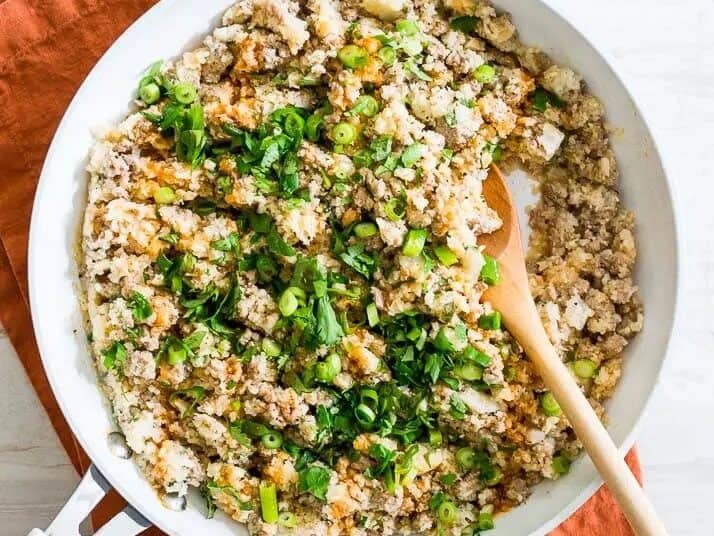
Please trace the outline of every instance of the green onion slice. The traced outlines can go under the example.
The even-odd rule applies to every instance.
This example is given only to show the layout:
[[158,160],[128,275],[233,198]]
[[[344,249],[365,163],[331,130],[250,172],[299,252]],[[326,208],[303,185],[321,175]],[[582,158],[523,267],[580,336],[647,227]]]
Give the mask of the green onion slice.
[[173,203],[176,199],[176,195],[173,189],[169,187],[159,187],[154,193],[154,199],[157,204],[169,204]]
[[280,447],[283,443],[283,439],[282,435],[277,432],[273,431],[264,435],[260,438],[262,443],[266,448],[271,449],[276,449]]
[[396,52],[394,48],[389,46],[385,46],[380,49],[377,53],[379,57],[385,66],[388,67],[392,66],[396,61],[397,56]]
[[157,83],[151,82],[140,87],[139,92],[139,96],[141,100],[148,105],[150,105],[156,102],[160,99],[161,94],[161,90]]
[[449,501],[445,501],[437,508],[437,516],[440,522],[446,525],[450,525],[456,520],[457,514],[457,509],[453,502]]
[[380,323],[380,319],[377,307],[375,303],[369,303],[366,308],[366,314],[369,326],[374,327]]
[[265,354],[270,357],[276,357],[281,354],[282,350],[279,344],[275,341],[269,338],[263,339],[261,347]]
[[417,22],[413,20],[402,19],[397,21],[395,25],[396,30],[401,34],[407,36],[412,36],[418,34],[420,31],[419,26]]
[[386,202],[384,208],[385,214],[388,218],[390,220],[394,222],[401,221],[406,214],[406,209],[404,201],[401,197],[395,197]]
[[355,225],[353,231],[355,235],[359,238],[368,238],[373,236],[378,233],[378,229],[377,225],[371,222],[366,222]]
[[434,253],[441,264],[448,267],[458,263],[459,260],[455,253],[445,245],[439,245],[434,248]]
[[357,136],[357,130],[351,123],[342,122],[334,126],[331,132],[333,141],[337,144],[342,145],[348,145],[353,143]]
[[355,409],[355,415],[358,421],[361,423],[368,425],[372,424],[376,420],[376,415],[374,411],[370,407],[365,404],[359,404]]
[[501,329],[501,314],[498,310],[486,315],[482,315],[478,320],[478,324],[481,328],[489,330],[497,330]]
[[197,94],[197,90],[195,86],[189,83],[178,83],[173,89],[173,94],[176,101],[182,104],[189,104],[193,103],[196,98]]
[[577,359],[572,364],[572,368],[576,375],[580,378],[585,379],[589,379],[595,376],[597,369],[597,364],[593,361],[589,359]]
[[277,495],[276,486],[273,484],[268,485],[263,483],[260,487],[259,491],[261,510],[261,515],[264,522],[271,524],[277,523],[279,519]]
[[544,413],[548,416],[558,417],[562,414],[562,410],[554,396],[551,392],[546,392],[541,398],[541,407]]
[[367,63],[369,55],[368,51],[364,48],[350,43],[339,50],[337,56],[341,63],[347,68],[354,69],[364,67]]
[[474,78],[479,82],[483,84],[489,84],[494,82],[496,78],[496,71],[494,67],[488,64],[484,64],[474,69],[472,73]]
[[420,255],[425,245],[427,237],[427,231],[424,229],[411,229],[408,233],[401,252],[406,256],[413,257]]
[[500,273],[499,264],[497,260],[489,256],[484,254],[484,259],[485,263],[481,269],[480,276],[483,281],[490,286],[498,285],[500,282]]
[[562,455],[554,457],[552,461],[552,467],[555,473],[562,476],[568,473],[570,469],[572,461],[566,457]]
[[299,306],[298,300],[290,287],[283,292],[281,296],[278,304],[281,314],[286,317],[292,316],[297,310]]

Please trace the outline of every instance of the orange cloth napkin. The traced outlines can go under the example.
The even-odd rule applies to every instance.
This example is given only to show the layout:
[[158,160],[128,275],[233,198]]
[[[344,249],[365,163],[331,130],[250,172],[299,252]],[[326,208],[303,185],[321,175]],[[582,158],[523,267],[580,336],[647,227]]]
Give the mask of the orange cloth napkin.
[[[62,443],[78,472],[83,473],[90,462],[74,438],[55,401],[40,361],[32,330],[28,306],[26,253],[30,215],[35,188],[46,151],[59,121],[77,88],[99,57],[128,25],[157,0],[0,0],[0,125],[0,176],[2,180],[0,191],[0,319]],[[633,534],[608,490],[603,487],[589,502],[551,534],[555,536],[629,536]],[[107,497],[93,512],[94,526],[98,527],[123,507],[123,500],[115,494]],[[641,474],[636,452],[632,451],[626,459],[639,479]],[[160,535],[160,531],[150,528],[145,534]],[[67,170],[67,180],[71,180],[72,170]]]

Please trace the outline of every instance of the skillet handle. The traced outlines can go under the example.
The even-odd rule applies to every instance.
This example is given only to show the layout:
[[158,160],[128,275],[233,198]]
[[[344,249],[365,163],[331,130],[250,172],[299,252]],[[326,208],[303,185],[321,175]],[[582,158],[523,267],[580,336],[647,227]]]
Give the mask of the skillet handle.
[[[79,525],[112,487],[95,466],[91,466],[67,502],[46,531],[35,528],[27,536],[79,536]],[[123,511],[118,514],[97,532],[95,536],[134,536],[150,526],[149,522],[131,506],[127,506]]]

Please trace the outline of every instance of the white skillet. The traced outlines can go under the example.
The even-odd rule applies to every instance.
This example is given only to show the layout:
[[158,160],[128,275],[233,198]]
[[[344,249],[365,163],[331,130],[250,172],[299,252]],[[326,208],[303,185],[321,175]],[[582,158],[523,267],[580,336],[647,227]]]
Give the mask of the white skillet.
[[[42,360],[55,395],[70,426],[95,465],[46,534],[57,536],[78,534],[76,527],[111,485],[132,505],[99,534],[133,536],[151,523],[170,534],[206,534],[226,536],[244,532],[220,512],[212,521],[204,518],[200,496],[191,495],[186,511],[167,510],[131,461],[115,457],[107,447],[107,435],[115,429],[107,403],[101,393],[87,347],[77,299],[78,283],[74,250],[85,199],[86,181],[84,170],[94,127],[117,122],[129,111],[136,84],[144,69],[157,59],[172,57],[196,44],[217,22],[232,0],[162,0],[130,27],[114,44],[92,70],[66,112],[48,152],[35,199],[29,245],[29,281],[32,316]],[[612,138],[622,171],[622,192],[626,205],[637,214],[639,258],[637,280],[646,309],[645,329],[627,350],[623,376],[609,405],[610,433],[623,452],[632,446],[636,429],[657,381],[666,353],[675,313],[678,284],[678,247],[671,188],[649,128],[620,78],[605,58],[576,30],[542,0],[496,0],[495,5],[511,13],[524,41],[541,47],[560,64],[570,66],[583,75],[593,92],[603,100],[610,124],[620,129]],[[590,461],[584,458],[575,463],[569,475],[557,482],[540,485],[526,504],[499,518],[492,536],[544,534],[564,520],[595,492],[601,483]],[[515,188],[517,197],[528,199],[525,181]]]

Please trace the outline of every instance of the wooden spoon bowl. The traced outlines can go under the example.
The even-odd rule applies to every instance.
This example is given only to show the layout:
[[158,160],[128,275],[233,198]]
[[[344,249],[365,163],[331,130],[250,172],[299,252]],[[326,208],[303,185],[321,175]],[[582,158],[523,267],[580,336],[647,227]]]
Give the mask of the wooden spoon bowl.
[[656,512],[575,380],[551,343],[544,329],[529,288],[528,279],[519,228],[518,215],[505,180],[499,169],[493,165],[483,186],[483,194],[489,206],[495,210],[504,223],[495,233],[479,236],[479,244],[484,247],[487,254],[499,261],[501,274],[501,284],[489,288],[484,294],[484,300],[489,301],[496,310],[500,311],[505,327],[524,349],[548,388],[553,394],[592,461],[617,500],[635,532],[640,535],[662,536],[668,534]]

